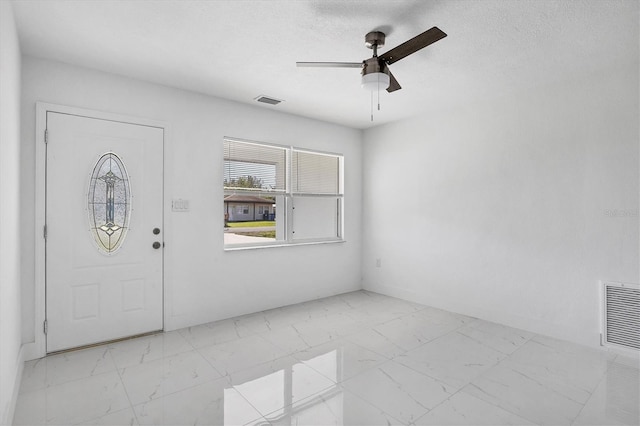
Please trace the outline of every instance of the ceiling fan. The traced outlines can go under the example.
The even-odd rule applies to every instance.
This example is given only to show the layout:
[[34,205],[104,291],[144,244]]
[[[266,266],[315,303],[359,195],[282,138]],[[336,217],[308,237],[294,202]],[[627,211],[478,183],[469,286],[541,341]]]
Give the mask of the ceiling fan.
[[373,50],[373,56],[360,62],[296,62],[297,67],[327,67],[350,68],[361,68],[362,80],[362,87],[372,91],[379,90],[380,88],[385,89],[390,93],[402,88],[389,69],[390,65],[447,36],[443,31],[436,27],[432,28],[408,40],[394,48],[379,56],[377,51],[379,47],[383,46],[385,42],[385,33],[378,31],[369,32],[365,37],[365,45],[369,48]]

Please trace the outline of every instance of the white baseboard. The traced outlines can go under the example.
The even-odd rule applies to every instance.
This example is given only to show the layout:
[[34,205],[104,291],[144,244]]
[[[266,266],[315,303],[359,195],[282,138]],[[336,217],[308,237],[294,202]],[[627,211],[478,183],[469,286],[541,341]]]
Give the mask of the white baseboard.
[[40,348],[36,342],[32,342],[28,343],[24,343],[22,346],[22,350],[24,353],[24,357],[23,359],[25,362],[41,358],[45,356],[46,352],[44,348]]
[[418,295],[413,292],[400,288],[392,286],[376,284],[363,286],[367,290],[413,302],[492,322],[554,338],[568,341],[597,349],[601,349],[598,330],[593,330],[588,334],[562,325],[539,318],[535,319],[499,312],[486,310],[481,307],[458,300],[449,300],[442,298],[426,298],[422,295]]

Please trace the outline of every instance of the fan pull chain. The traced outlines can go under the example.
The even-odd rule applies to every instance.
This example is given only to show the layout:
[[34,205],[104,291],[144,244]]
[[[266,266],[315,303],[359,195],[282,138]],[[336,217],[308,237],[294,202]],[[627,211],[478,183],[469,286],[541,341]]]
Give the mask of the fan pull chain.
[[370,92],[371,100],[370,107],[371,105],[371,122],[373,122],[374,121],[373,116],[373,102],[374,104],[373,97],[373,92]]
[[[375,121],[374,120],[374,112],[373,114],[374,108],[374,95],[372,90],[371,93],[371,113],[370,118],[371,116],[371,122]],[[377,99],[377,110],[379,111],[381,110],[380,105],[380,91],[379,80],[378,82]]]

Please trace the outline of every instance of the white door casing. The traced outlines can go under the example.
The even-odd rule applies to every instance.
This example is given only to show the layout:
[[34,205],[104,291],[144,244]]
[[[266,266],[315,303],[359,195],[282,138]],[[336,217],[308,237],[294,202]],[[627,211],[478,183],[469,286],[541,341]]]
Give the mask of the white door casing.
[[[46,115],[47,140],[46,157],[46,312],[47,327],[46,352],[52,352],[163,329],[163,151],[164,129],[157,127],[48,111]],[[112,254],[100,249],[90,228],[88,195],[91,176],[97,161],[109,151],[121,158],[129,178],[131,193],[131,208],[128,229],[120,247]],[[153,233],[154,228],[161,230],[159,236]],[[154,242],[160,242],[160,248],[153,248]]]

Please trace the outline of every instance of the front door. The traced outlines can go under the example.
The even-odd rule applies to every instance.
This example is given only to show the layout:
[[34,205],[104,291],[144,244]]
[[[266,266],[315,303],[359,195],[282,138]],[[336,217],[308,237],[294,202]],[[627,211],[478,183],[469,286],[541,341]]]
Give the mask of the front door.
[[46,186],[46,304],[47,353],[163,329],[163,148],[164,130],[160,128],[47,111]]

